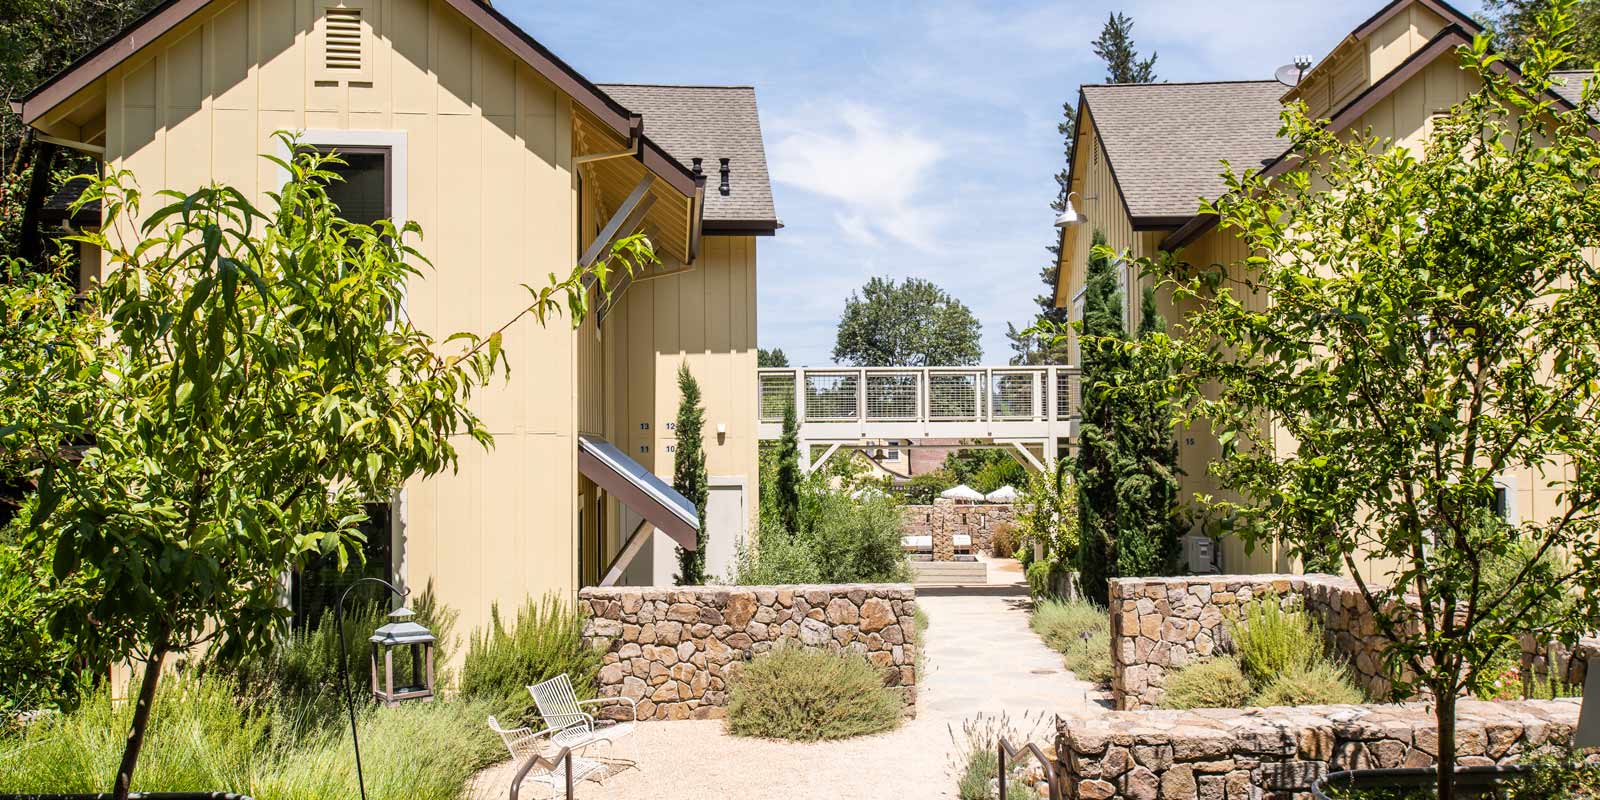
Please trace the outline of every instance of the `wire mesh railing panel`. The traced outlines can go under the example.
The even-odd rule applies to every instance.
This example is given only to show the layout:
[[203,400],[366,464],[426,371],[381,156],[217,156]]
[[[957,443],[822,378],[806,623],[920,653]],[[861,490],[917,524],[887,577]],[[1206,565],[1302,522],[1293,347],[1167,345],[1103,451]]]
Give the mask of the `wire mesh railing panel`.
[[1061,367],[1057,371],[1056,419],[1067,419],[1079,415],[1081,407],[1080,386],[1080,371],[1076,368],[1069,368]]
[[867,420],[872,421],[915,421],[919,413],[920,373],[907,372],[903,373],[867,373],[866,378],[866,388]]
[[992,419],[1010,421],[1035,419],[1036,378],[1037,370],[1005,372],[996,371],[992,373],[990,392],[990,406]]
[[787,407],[795,401],[795,376],[793,372],[758,373],[758,396],[759,416],[760,422],[782,422]]
[[805,376],[805,421],[812,422],[855,420],[858,416],[860,375],[856,372],[841,373],[833,372],[807,372]]
[[980,421],[982,417],[982,372],[942,372],[928,374],[928,419],[935,421]]

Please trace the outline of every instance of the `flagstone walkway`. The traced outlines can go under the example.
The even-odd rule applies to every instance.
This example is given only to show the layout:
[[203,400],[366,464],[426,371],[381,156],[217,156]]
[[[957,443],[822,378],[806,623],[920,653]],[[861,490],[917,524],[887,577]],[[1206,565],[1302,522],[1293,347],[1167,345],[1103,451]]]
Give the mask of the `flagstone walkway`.
[[[963,723],[981,714],[1007,716],[1013,728],[1044,744],[1053,741],[1052,716],[1079,718],[1103,714],[1110,702],[1105,694],[1062,668],[1061,658],[1027,628],[1028,601],[1025,586],[1008,582],[1020,576],[1014,565],[997,562],[989,570],[994,586],[919,590],[918,603],[928,616],[925,675],[919,676],[918,716],[889,733],[838,742],[800,744],[735,737],[724,734],[722,721],[646,722],[634,735],[642,768],[622,771],[601,785],[586,783],[577,791],[580,797],[627,800],[794,799],[883,800],[894,797],[936,798],[956,796],[952,762]],[[505,800],[513,767],[508,762],[481,773],[473,788],[473,800]],[[523,797],[546,797],[528,783]]]

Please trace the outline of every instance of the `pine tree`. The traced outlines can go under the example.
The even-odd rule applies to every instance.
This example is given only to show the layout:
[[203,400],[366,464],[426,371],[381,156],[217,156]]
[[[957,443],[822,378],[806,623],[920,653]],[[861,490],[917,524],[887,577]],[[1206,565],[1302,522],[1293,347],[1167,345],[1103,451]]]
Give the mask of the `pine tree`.
[[[1131,37],[1132,19],[1119,13],[1110,15],[1099,36],[1091,42],[1094,52],[1107,64],[1107,81],[1115,83],[1150,83],[1156,80],[1154,68],[1156,55],[1140,60]],[[1051,342],[1029,335],[1009,322],[1006,336],[1014,353],[1010,363],[1017,365],[1068,364],[1068,355],[1063,341]],[[1034,298],[1038,309],[1032,326],[1047,321],[1058,327],[1068,323],[1068,309],[1056,307],[1055,294],[1060,256],[1059,237],[1045,248],[1051,257],[1039,276],[1046,291]],[[1077,109],[1068,101],[1062,104],[1062,119],[1057,125],[1063,140],[1064,167],[1055,175],[1059,193],[1050,205],[1057,215],[1066,210],[1070,188],[1070,167],[1072,163]]]
[[[1119,473],[1117,480],[1117,575],[1135,576],[1170,574],[1176,569],[1183,527],[1177,513],[1180,489],[1180,473],[1177,463],[1178,449],[1168,406],[1158,387],[1170,372],[1166,364],[1136,357],[1124,364],[1126,378],[1117,382],[1127,390],[1116,401],[1120,423],[1118,435]],[[1138,337],[1142,340],[1165,332],[1165,321],[1158,312],[1154,287],[1144,288]]]
[[1120,370],[1125,359],[1117,341],[1126,339],[1122,309],[1122,297],[1117,285],[1115,263],[1097,248],[1105,243],[1104,235],[1096,230],[1087,269],[1082,326],[1080,332],[1082,406],[1075,477],[1079,490],[1079,518],[1080,540],[1078,563],[1081,587],[1086,597],[1105,604],[1107,597],[1107,579],[1115,574],[1117,510],[1117,434],[1119,409],[1107,392],[1107,382]]
[[792,402],[786,406],[781,437],[778,447],[776,475],[774,494],[778,518],[785,532],[792,535],[799,532],[800,485],[802,478],[799,456],[798,425],[795,406]]
[[1132,19],[1120,13],[1111,13],[1099,36],[1091,43],[1094,51],[1107,65],[1107,83],[1149,83],[1156,80],[1154,65],[1157,59],[1157,53],[1145,59],[1140,58],[1131,35],[1133,24]]
[[675,426],[676,441],[674,456],[673,485],[676,490],[695,505],[697,517],[701,522],[701,528],[696,534],[697,546],[693,551],[678,547],[677,552],[680,570],[676,578],[677,585],[700,585],[705,582],[704,567],[705,522],[708,497],[708,481],[703,440],[704,416],[699,385],[684,362],[677,373],[680,401]]

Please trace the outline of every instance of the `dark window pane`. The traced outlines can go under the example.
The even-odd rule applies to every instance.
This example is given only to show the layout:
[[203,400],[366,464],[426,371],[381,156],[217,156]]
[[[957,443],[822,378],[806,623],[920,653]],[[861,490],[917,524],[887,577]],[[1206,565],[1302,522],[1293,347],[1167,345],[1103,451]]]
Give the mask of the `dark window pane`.
[[[292,577],[291,585],[291,607],[294,616],[293,625],[298,630],[313,630],[324,614],[334,609],[341,594],[356,581],[365,577],[373,577],[392,582],[391,507],[389,503],[371,503],[363,505],[369,519],[360,527],[366,540],[363,549],[364,561],[358,564],[353,558],[344,571],[339,571],[337,555],[320,556]],[[347,603],[351,606],[361,603],[387,602],[387,590],[374,584],[369,584],[352,592]]]
[[390,217],[387,170],[388,154],[384,152],[354,152],[339,150],[338,154],[347,164],[328,164],[326,168],[341,175],[345,181],[332,181],[326,189],[330,198],[339,208],[341,217],[351,222],[370,225],[378,220]]

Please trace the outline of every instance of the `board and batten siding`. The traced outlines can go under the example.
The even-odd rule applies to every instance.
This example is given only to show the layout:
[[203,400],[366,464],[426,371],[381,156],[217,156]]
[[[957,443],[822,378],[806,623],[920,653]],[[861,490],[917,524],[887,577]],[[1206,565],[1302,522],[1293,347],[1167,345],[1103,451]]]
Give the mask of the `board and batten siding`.
[[[278,150],[271,136],[278,130],[403,131],[406,145],[407,214],[425,229],[418,247],[433,264],[409,287],[408,312],[420,326],[440,337],[462,329],[486,333],[527,305],[522,283],[540,284],[550,272],[566,274],[577,251],[570,100],[452,9],[432,0],[371,0],[353,2],[369,27],[366,81],[325,81],[315,22],[322,4],[307,0],[241,0],[208,8],[112,71],[107,78],[107,159],[112,169],[130,169],[148,195],[160,188],[191,190],[213,180],[232,184],[263,204],[280,179],[278,168],[257,155]],[[431,581],[440,599],[460,612],[463,632],[486,622],[491,602],[514,605],[527,595],[575,591],[576,393],[573,330],[563,319],[544,327],[525,319],[504,335],[511,375],[477,391],[471,403],[496,440],[490,451],[459,437],[460,471],[407,485],[401,575],[417,591]]]
[[[755,237],[707,236],[693,269],[637,282],[627,288],[602,326],[604,380],[609,382],[607,429],[616,432],[612,439],[633,458],[670,482],[677,433],[668,426],[675,422],[679,401],[677,371],[685,363],[701,387],[705,412],[704,442],[708,476],[743,477],[746,496],[746,531],[755,531],[759,477],[756,396],[756,318],[757,245]],[[645,562],[674,563],[675,555],[662,537],[656,535],[651,552],[639,556],[639,570],[629,570],[630,579],[642,575]],[[622,529],[623,511],[615,507],[607,512],[608,560],[630,531]],[[717,436],[718,424],[726,426],[725,436]]]

